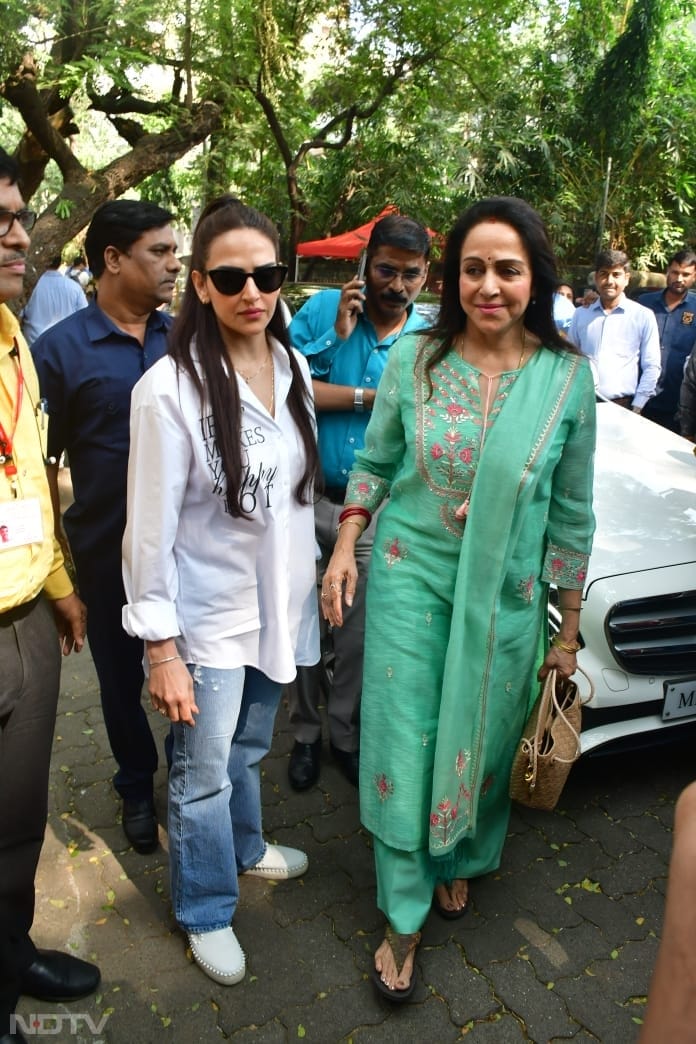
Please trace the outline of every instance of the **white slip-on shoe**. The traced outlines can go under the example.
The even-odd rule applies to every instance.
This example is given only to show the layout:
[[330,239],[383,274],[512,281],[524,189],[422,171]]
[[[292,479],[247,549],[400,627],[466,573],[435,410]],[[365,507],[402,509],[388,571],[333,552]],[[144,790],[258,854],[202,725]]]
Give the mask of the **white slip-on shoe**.
[[308,859],[304,852],[284,846],[268,844],[263,857],[257,864],[243,872],[247,875],[262,877],[271,880],[284,880],[301,876],[308,869]]
[[231,927],[227,927],[222,929],[198,934],[188,933],[188,939],[195,962],[212,980],[225,985],[231,985],[243,980],[245,973],[245,956]]

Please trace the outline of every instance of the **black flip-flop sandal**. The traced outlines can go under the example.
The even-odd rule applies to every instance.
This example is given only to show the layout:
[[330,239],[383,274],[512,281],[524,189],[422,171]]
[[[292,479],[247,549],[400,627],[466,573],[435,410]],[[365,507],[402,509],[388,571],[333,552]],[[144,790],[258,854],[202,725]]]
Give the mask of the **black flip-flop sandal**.
[[[421,932],[402,935],[395,933],[389,924],[385,933],[385,940],[390,946],[395,962],[400,974],[406,960],[410,953],[415,951],[421,939]],[[408,987],[401,989],[391,989],[382,981],[380,972],[373,966],[371,970],[371,978],[379,993],[387,1000],[392,1003],[403,1003],[411,997],[415,988],[416,978],[415,962]]]
[[[469,895],[467,895],[467,901],[463,908],[456,910],[450,910],[445,907],[439,902],[435,893],[433,893],[432,908],[443,918],[447,920],[457,920],[463,917],[467,912],[469,908]],[[443,882],[444,887],[449,888],[450,886]]]

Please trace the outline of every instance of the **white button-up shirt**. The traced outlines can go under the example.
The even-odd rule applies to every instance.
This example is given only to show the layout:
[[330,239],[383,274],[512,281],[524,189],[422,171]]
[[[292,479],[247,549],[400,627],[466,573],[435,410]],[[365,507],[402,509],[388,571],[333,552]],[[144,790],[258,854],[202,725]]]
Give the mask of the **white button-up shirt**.
[[591,361],[596,377],[596,387],[600,394],[609,400],[631,395],[633,406],[642,408],[650,397],[654,395],[661,368],[661,359],[659,335],[654,313],[640,304],[622,295],[617,305],[609,312],[605,312],[599,299],[589,306],[576,308],[567,333],[568,337]]
[[[222,668],[255,667],[276,682],[287,683],[295,677],[295,665],[311,665],[320,658],[316,589],[313,505],[299,505],[293,492],[304,470],[304,448],[286,402],[292,375],[285,350],[276,342],[272,346],[275,375],[275,419],[271,416],[241,378],[237,377],[242,409],[241,439],[244,467],[242,504],[249,517],[233,518],[226,512],[225,479],[215,439],[211,410],[201,407],[199,395],[186,372],[177,374],[173,359],[165,357],[147,371],[133,391],[131,410],[131,440],[128,476],[128,517],[123,543],[124,582],[128,602],[123,611],[123,625],[128,633],[149,641],[175,637],[182,658],[197,665]],[[308,388],[311,383],[306,359],[294,351]]]

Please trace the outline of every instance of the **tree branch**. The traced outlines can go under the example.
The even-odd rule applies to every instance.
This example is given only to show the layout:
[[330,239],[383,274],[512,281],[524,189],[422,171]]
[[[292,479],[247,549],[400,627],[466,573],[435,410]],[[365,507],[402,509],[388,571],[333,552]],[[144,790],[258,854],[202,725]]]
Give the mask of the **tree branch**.
[[[77,176],[66,182],[61,193],[41,215],[32,236],[31,258],[37,277],[51,257],[60,252],[65,243],[76,236],[89,222],[94,212],[102,203],[118,197],[150,175],[169,166],[218,128],[222,122],[222,109],[212,102],[203,102],[190,113],[178,115],[175,125],[160,133],[143,134],[132,149],[98,171],[89,172],[80,167]],[[27,291],[31,289],[31,280],[28,280]]]
[[54,125],[46,110],[44,102],[36,87],[37,71],[33,56],[27,55],[18,71],[8,78],[2,88],[2,94],[20,113],[30,134],[34,137],[47,157],[53,158],[58,165],[65,180],[78,178],[86,172],[72,152],[64,138]]
[[168,101],[151,101],[138,97],[134,94],[114,85],[106,94],[99,94],[89,88],[88,93],[92,108],[107,115],[112,116],[137,113],[142,115],[167,114],[171,112],[172,103]]

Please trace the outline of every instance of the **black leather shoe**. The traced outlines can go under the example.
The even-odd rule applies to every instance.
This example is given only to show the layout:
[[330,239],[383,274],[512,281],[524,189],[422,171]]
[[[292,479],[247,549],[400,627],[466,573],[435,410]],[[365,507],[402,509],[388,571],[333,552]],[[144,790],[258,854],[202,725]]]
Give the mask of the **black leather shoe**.
[[21,980],[21,993],[43,1001],[60,1002],[70,1001],[84,997],[94,992],[99,984],[101,975],[97,966],[70,955],[54,950],[38,950],[36,960],[23,974]]
[[136,851],[141,854],[147,854],[153,852],[159,844],[157,819],[153,799],[131,800],[125,798],[123,802],[122,823],[123,829],[127,839]]
[[0,1044],[27,1044],[26,1038],[24,1036],[19,1030],[14,1031],[16,1032],[4,1034],[0,1037]]
[[295,742],[290,758],[288,769],[288,778],[291,786],[298,791],[306,790],[316,783],[319,777],[320,768],[321,738],[312,743],[305,743]]
[[331,742],[330,747],[332,755],[338,767],[344,776],[353,786],[358,787],[359,783],[359,751],[344,751],[337,748]]

